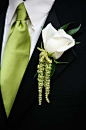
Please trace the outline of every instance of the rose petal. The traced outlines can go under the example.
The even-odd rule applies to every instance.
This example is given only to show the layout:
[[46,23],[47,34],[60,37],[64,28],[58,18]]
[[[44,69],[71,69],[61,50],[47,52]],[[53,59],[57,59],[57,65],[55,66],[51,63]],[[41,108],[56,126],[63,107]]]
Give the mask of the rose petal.
[[42,30],[42,35],[44,46],[45,49],[47,49],[46,46],[47,42],[51,37],[57,33],[57,30],[53,27],[51,23],[49,24],[45,27],[46,28]]
[[55,38],[59,37],[63,37],[73,40],[73,37],[65,32],[63,29],[59,29],[58,32],[59,33],[57,33],[52,37],[57,37]]
[[58,59],[62,56],[63,52],[55,52],[52,57],[56,59]]
[[[65,46],[67,49],[68,44],[72,42],[71,40],[63,37],[61,38],[50,38],[48,42],[47,43],[47,47],[46,45],[48,53],[52,53],[56,51],[59,52],[64,52],[64,50]],[[62,49],[63,51],[61,51]],[[69,46],[70,46],[70,45],[69,44]]]
[[62,52],[67,50],[74,46],[75,45],[75,41],[74,40],[70,42],[69,45],[61,47],[62,48],[58,49],[58,52]]

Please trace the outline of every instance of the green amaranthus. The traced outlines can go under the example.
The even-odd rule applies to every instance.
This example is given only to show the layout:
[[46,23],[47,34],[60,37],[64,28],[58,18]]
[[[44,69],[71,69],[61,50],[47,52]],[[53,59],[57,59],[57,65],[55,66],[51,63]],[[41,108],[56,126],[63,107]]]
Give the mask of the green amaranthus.
[[41,52],[39,56],[39,63],[37,69],[38,67],[37,73],[38,71],[38,88],[39,96],[38,97],[39,101],[39,105],[41,105],[42,101],[42,89],[44,85],[45,88],[45,97],[47,102],[49,103],[50,102],[48,98],[48,97],[50,90],[49,91],[50,87],[50,77],[52,66],[51,68],[52,64],[52,60],[48,57],[48,53],[43,49],[38,48],[38,50],[42,51]]

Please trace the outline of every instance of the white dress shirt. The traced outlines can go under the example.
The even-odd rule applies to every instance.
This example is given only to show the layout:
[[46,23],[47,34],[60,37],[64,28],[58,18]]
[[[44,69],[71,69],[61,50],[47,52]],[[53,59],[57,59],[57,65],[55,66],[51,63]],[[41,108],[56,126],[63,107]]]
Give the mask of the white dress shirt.
[[17,6],[21,3],[24,2],[24,4],[26,8],[29,18],[27,21],[28,28],[31,40],[30,59],[32,55],[32,54],[38,39],[42,29],[42,25],[43,26],[45,22],[49,12],[55,0],[25,0],[27,1],[19,0],[9,0],[9,5],[7,10],[5,23],[4,32],[2,45],[1,58],[1,63],[2,61],[4,50],[9,33],[10,29],[10,28],[12,24],[15,20],[17,15],[16,10]]

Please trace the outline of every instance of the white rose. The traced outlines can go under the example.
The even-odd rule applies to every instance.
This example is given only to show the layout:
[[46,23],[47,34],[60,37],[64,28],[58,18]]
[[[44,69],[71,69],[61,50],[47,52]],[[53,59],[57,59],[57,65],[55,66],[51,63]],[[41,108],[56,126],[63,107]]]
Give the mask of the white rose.
[[67,50],[75,45],[75,41],[72,36],[68,35],[63,29],[59,29],[58,32],[51,24],[51,23],[47,25],[46,28],[43,29],[42,32],[43,41],[45,50],[49,53],[51,53],[55,52],[52,57],[54,57],[56,59],[60,58],[63,53]]

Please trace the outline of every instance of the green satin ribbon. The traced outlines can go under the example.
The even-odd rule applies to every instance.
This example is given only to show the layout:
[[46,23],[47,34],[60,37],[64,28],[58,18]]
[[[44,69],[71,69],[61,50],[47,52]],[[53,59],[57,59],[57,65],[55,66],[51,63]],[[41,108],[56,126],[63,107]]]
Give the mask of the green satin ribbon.
[[17,16],[16,20],[12,25],[9,34],[7,42],[5,48],[2,61],[1,68],[1,89],[2,97],[6,113],[7,117],[9,116],[11,110],[17,94],[21,81],[25,72],[27,66],[29,62],[30,48],[30,36],[29,34],[27,25],[25,20],[27,17],[27,13],[25,8],[24,3],[22,3],[18,6],[17,11]]

